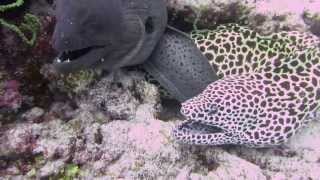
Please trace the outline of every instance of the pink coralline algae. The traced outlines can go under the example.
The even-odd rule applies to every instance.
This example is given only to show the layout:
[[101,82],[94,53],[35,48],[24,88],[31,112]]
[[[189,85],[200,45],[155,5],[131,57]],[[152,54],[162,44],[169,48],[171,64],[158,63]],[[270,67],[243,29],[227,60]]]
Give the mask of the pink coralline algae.
[[18,109],[21,105],[22,101],[22,96],[19,91],[19,88],[20,84],[18,81],[14,80],[11,80],[4,82],[2,89],[2,91],[0,88],[0,108],[9,108],[14,110]]

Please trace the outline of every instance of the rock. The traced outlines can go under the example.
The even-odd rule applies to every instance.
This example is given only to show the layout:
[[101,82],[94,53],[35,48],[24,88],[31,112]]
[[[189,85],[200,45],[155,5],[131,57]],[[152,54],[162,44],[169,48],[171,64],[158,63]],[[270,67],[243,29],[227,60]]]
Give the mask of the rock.
[[[238,172],[238,174],[229,177],[235,177],[241,174],[245,179],[245,173],[253,177],[259,177],[260,179],[264,177],[258,167],[246,161],[224,152],[220,149],[215,149],[201,150],[198,153],[194,152],[198,148],[180,147],[171,139],[170,133],[173,123],[168,123],[152,118],[152,114],[147,114],[145,120],[121,121],[114,121],[107,124],[100,125],[101,141],[96,142],[94,133],[98,133],[99,125],[95,124],[90,127],[90,131],[84,130],[86,135],[82,137],[87,140],[81,147],[75,149],[84,149],[81,151],[76,152],[74,163],[86,163],[81,167],[87,171],[96,174],[102,173],[106,175],[110,178],[141,179],[165,178],[163,179],[188,176],[188,170],[182,174],[183,167],[187,167],[191,169],[201,169],[202,177],[209,171],[206,167],[202,165],[197,154],[202,153],[206,155],[204,157],[206,162],[212,162],[217,161],[217,163],[225,162],[224,168],[228,167],[227,170],[221,170],[220,176],[224,175],[228,177],[226,172]],[[238,168],[239,163],[242,163],[244,168]],[[83,160],[79,160],[84,157],[88,157]],[[246,169],[249,165],[252,168]]]
[[10,127],[2,132],[0,138],[0,157],[5,157],[10,158],[10,156],[14,156],[13,157],[21,155],[28,155],[32,153],[33,149],[35,146],[36,140],[39,133],[38,129],[42,127],[41,126],[36,124],[22,123],[21,124],[17,124],[14,126]]
[[44,111],[44,110],[38,107],[35,107],[33,108],[22,115],[22,119],[23,117],[26,121],[38,123],[36,122],[40,122],[44,119],[42,119],[45,112]]
[[[89,89],[90,84],[92,84],[99,76],[100,71],[90,70],[81,70],[83,71],[74,72],[74,73],[58,75],[58,80],[52,83],[55,86],[60,90],[67,93],[71,96],[74,94],[78,94]],[[47,77],[54,76],[56,72],[52,71],[53,72],[43,72]],[[53,68],[49,66],[48,66],[43,70]]]
[[[223,23],[232,22],[240,22],[245,20],[251,11],[252,8],[254,8],[254,4],[252,1],[232,0],[204,0],[200,1],[196,0],[167,0],[167,2],[170,12],[173,12],[173,16],[171,21],[176,19],[184,21],[191,23],[196,23],[200,27],[207,27],[212,28],[219,24]],[[176,25],[173,22],[172,26]],[[185,23],[182,24],[185,26]]]
[[233,23],[246,24],[257,31],[263,34],[268,34],[282,30],[291,30],[310,31],[316,34],[320,34],[319,23],[319,18],[320,10],[318,1],[300,0],[286,0],[282,1],[272,0],[268,1],[264,0],[257,1],[253,0],[248,0],[244,1],[240,0],[214,0],[210,1],[206,0],[205,1],[189,0],[167,0],[167,3],[170,9],[178,15],[183,16],[182,18],[188,22],[193,23],[197,20],[200,27],[207,27],[211,28],[219,24],[232,22]]
[[84,104],[95,107],[99,110],[103,112],[108,117],[113,120],[132,120],[135,116],[137,108],[140,104],[145,103],[154,104],[154,106],[158,106],[157,104],[159,101],[159,95],[155,86],[150,84],[145,81],[143,75],[136,72],[118,71],[103,78],[94,84],[88,91],[86,96],[78,99],[78,103],[80,106]]
[[38,15],[44,15],[42,14],[46,15],[48,14],[52,15],[54,14],[53,10],[53,6],[51,5],[55,2],[53,1],[41,0],[36,1],[38,2],[31,3],[30,10],[32,12]]
[[[82,109],[77,116],[68,122],[64,122],[58,119],[54,119],[50,121],[44,121],[37,124],[23,123],[12,127],[4,132],[5,137],[14,138],[14,141],[5,144],[1,141],[0,146],[1,150],[7,148],[8,153],[5,155],[10,156],[14,152],[19,155],[29,154],[29,156],[41,155],[46,163],[36,169],[36,177],[46,177],[56,175],[61,169],[65,168],[67,162],[80,165],[81,169],[80,178],[86,179],[95,178],[110,179],[114,178],[135,179],[153,179],[158,178],[169,179],[173,179],[177,177],[200,177],[209,178],[218,176],[233,177],[248,174],[253,177],[263,178],[258,167],[235,156],[230,154],[219,148],[201,148],[176,144],[170,135],[174,123],[170,122],[165,122],[154,118],[154,104],[142,104],[137,107],[137,113],[133,120],[129,121],[115,121],[104,123],[97,119],[94,113]],[[32,141],[26,141],[26,139],[32,139]],[[241,164],[240,168],[237,166]]]
[[[128,148],[124,142],[127,142],[129,137],[138,135],[145,130],[143,126],[148,120],[152,120],[155,114],[159,99],[156,89],[151,85],[142,80],[142,76],[129,76],[121,75],[118,80],[114,81],[112,75],[102,79],[101,84],[93,85],[92,91],[105,96],[108,107],[112,107],[120,113],[130,113],[131,120],[139,118],[140,123],[135,122],[129,123],[126,121],[116,121],[116,127],[112,126],[113,122],[109,123],[112,119],[99,112],[94,101],[88,101],[88,97],[84,96],[79,96],[77,100],[79,108],[74,110],[66,103],[55,103],[46,114],[41,108],[33,108],[22,115],[22,118],[28,122],[6,126],[0,137],[0,157],[6,157],[6,159],[18,159],[26,155],[29,157],[41,155],[47,162],[44,166],[36,168],[36,176],[41,178],[49,176],[54,176],[66,165],[66,161],[71,161],[76,164],[80,164],[91,173],[87,175],[88,177],[99,174],[107,168],[123,154]],[[159,152],[162,145],[162,140],[157,141],[154,135],[152,139],[148,139],[149,144],[144,148]],[[118,129],[129,130],[132,125],[132,131],[128,132],[129,136],[121,136],[114,132]],[[151,127],[148,130],[149,134],[154,129],[161,127],[163,122],[158,120],[156,124],[148,123]],[[141,137],[134,140],[129,140],[135,142],[137,147],[147,139]],[[121,148],[115,146],[111,148],[110,144],[119,141],[124,143]],[[105,139],[110,137],[114,138],[114,142],[104,143]],[[67,122],[58,118],[67,116],[72,119]],[[133,110],[120,110],[126,105],[131,106]],[[34,123],[39,117],[47,119],[36,123]],[[123,96],[124,98],[117,101],[116,98]],[[139,153],[139,156],[143,156],[144,151]],[[123,100],[126,101],[124,106],[121,104]],[[97,95],[88,93],[90,97]],[[113,88],[111,92],[107,87]],[[156,143],[157,146],[152,146]],[[66,115],[67,113],[72,115]]]
[[45,118],[47,119],[51,119],[49,118],[53,117],[64,120],[64,121],[68,121],[75,117],[78,112],[74,110],[76,109],[74,108],[73,108],[71,103],[69,102],[53,102],[51,106],[49,112],[47,113]]
[[[319,29],[315,30],[314,26],[317,21],[316,18],[320,13],[319,7],[320,3],[316,1],[300,0],[285,0],[281,1],[273,0],[268,1],[258,1],[255,4],[255,8],[249,17],[249,24],[254,27],[262,33],[267,34],[272,32],[276,32],[280,30],[289,30],[310,31],[316,34],[320,33]],[[263,17],[264,21],[261,21],[261,17]],[[310,16],[310,20],[306,19]]]
[[16,166],[12,166],[12,167],[7,168],[7,173],[13,175],[19,175],[20,171],[19,170]]
[[215,169],[208,173],[208,177],[211,179],[221,179],[221,180],[225,179],[227,174],[228,178],[226,179],[244,179],[242,180],[251,179],[257,179],[262,180],[267,179],[260,167],[247,161],[236,156],[228,153],[222,150],[209,150],[206,155],[207,159],[218,162],[219,166]]
[[42,124],[41,125],[41,129],[40,127],[39,132],[37,140],[36,145],[33,149],[33,154],[41,154],[43,155],[45,159],[67,159],[72,155],[74,146],[76,133],[76,129],[69,124],[65,123],[62,121],[58,119],[55,120]]
[[63,161],[59,160],[57,161],[51,161],[47,163],[39,170],[38,175],[37,175],[39,179],[44,178],[48,178],[48,177],[56,175],[62,170],[65,165],[65,163]]
[[[19,91],[19,88],[20,84],[18,81],[14,80],[9,80],[4,82],[3,81],[3,85],[0,84],[0,108],[9,108],[9,110],[13,110],[16,111],[21,106],[22,102],[22,96]],[[1,81],[0,83],[2,83]]]
[[178,174],[177,173],[176,180],[183,180],[188,179],[189,175],[190,177],[191,169],[187,167],[185,167],[182,169],[181,170]]
[[307,178],[312,179],[318,179],[320,176],[320,165],[319,167],[320,159],[320,154],[319,152],[320,142],[315,140],[320,138],[320,122],[314,121],[309,124],[305,128],[301,130],[286,143],[284,149],[279,148],[279,149],[274,148],[268,149],[257,149],[237,148],[234,150],[238,156],[256,164],[263,169],[264,173],[265,174],[271,177],[271,179],[276,179],[282,177],[286,177],[283,179],[303,179]]
[[291,137],[290,141],[286,144],[290,150],[297,152],[299,156],[305,160],[306,162],[315,163],[320,163],[320,150],[319,152],[320,146],[320,141],[316,141],[316,139],[320,139],[320,121],[312,121],[303,129],[292,138]]
[[28,155],[28,156],[33,155],[42,154],[46,159],[66,158],[70,155],[72,146],[72,141],[75,135],[74,130],[70,128],[70,125],[66,124],[59,120],[56,120],[41,124],[36,124],[22,123],[16,126],[5,131],[1,137],[0,142],[0,148],[1,152],[0,156],[6,156],[10,158],[10,156],[16,156],[16,157]]
[[[83,132],[87,135],[82,136],[86,141],[81,148],[75,148],[84,150],[76,152],[74,163],[85,163],[82,167],[86,172],[90,172],[94,174],[98,174],[102,172],[110,178],[141,179],[164,178],[164,179],[189,176],[188,171],[197,169],[201,169],[199,173],[203,176],[210,170],[199,160],[198,154],[204,154],[204,161],[208,162],[210,166],[216,162],[219,163],[223,162],[225,166],[220,167],[228,170],[221,170],[220,176],[231,177],[236,177],[241,174],[245,179],[245,174],[262,179],[264,177],[258,167],[235,156],[229,154],[220,149],[207,149],[201,150],[191,147],[181,147],[174,142],[170,135],[173,124],[154,119],[152,112],[146,111],[147,105],[141,105],[137,110],[145,113],[150,112],[143,116],[139,113],[137,119],[132,121],[115,121],[105,124],[99,125],[93,123],[88,132],[85,127]],[[98,130],[102,140],[97,142],[94,137]],[[235,175],[226,175],[230,172],[239,172]],[[242,162],[241,169],[237,166]],[[79,160],[84,157],[88,157],[83,160]],[[181,167],[188,167],[188,170]],[[216,168],[211,171],[216,172]],[[252,167],[247,169],[246,167]]]

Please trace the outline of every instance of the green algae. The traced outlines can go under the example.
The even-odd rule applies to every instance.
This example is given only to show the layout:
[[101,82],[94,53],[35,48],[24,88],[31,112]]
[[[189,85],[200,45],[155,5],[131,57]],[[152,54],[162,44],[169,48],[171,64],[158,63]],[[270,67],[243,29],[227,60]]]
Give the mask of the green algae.
[[22,6],[24,4],[24,0],[17,0],[16,2],[9,4],[4,5],[0,5],[0,12],[4,12],[8,10]]
[[92,70],[82,70],[77,72],[68,74],[62,77],[62,81],[60,83],[62,89],[66,92],[73,94],[77,94],[85,90],[89,87],[90,84],[94,82],[97,76],[97,72],[96,72]]
[[[17,34],[24,42],[30,46],[34,46],[40,27],[40,21],[38,17],[34,15],[27,13],[23,16],[23,20],[20,25],[16,25],[2,18],[0,18],[0,25],[4,27],[9,29]],[[23,5],[24,4],[24,0],[17,0],[16,2],[9,4],[4,5],[0,5],[0,13],[3,13],[9,10],[17,8]],[[27,37],[27,34],[31,34],[31,37]]]

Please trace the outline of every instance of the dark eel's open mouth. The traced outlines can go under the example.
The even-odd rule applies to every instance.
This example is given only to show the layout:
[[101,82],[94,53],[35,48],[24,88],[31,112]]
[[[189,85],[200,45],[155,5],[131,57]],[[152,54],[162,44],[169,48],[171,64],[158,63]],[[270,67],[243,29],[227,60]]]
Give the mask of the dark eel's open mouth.
[[[104,48],[106,46],[90,46],[85,48],[74,50],[68,50],[61,52],[57,58],[56,59],[56,63],[69,63],[74,62],[80,59],[86,58],[86,56],[88,56],[92,53],[93,53],[97,50]],[[102,57],[100,60],[103,59]]]

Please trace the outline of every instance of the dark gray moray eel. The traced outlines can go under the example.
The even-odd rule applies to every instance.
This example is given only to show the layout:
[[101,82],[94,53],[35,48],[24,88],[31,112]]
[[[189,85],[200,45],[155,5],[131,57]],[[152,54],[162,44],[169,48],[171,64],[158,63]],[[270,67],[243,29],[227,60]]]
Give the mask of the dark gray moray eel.
[[94,68],[101,68],[110,71],[121,67],[143,63],[150,55],[159,40],[163,34],[167,24],[167,12],[165,2],[161,0],[65,0],[56,0],[56,17],[57,21],[53,36],[53,47],[57,50],[59,54],[54,63],[57,70],[63,73],[67,73],[83,69]]
[[170,96],[181,102],[195,96],[205,89],[208,84],[218,79],[218,77],[207,59],[197,47],[193,40],[186,34],[171,27],[168,27],[156,47],[148,61],[143,64],[144,69],[152,76],[151,78],[155,79]]
[[57,22],[53,37],[53,47],[59,52],[59,56],[55,60],[54,65],[59,72],[66,73],[72,72],[83,69],[94,68],[99,68],[111,71],[118,68],[132,65],[141,64],[150,57],[146,64],[142,66],[147,72],[146,76],[153,77],[157,82],[161,89],[169,93],[172,98],[183,101],[194,96],[199,93],[210,83],[217,79],[208,61],[201,53],[190,37],[182,32],[169,27],[163,35],[166,28],[167,18],[167,13],[165,4],[163,0],[93,0],[89,2],[82,0],[57,0],[56,5],[56,13]]

